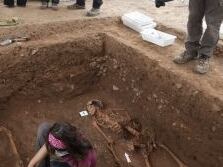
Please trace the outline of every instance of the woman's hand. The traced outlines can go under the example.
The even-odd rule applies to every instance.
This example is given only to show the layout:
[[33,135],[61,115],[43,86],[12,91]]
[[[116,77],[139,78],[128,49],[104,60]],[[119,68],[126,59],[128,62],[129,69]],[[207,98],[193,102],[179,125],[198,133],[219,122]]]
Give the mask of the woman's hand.
[[34,167],[44,159],[47,155],[47,153],[48,155],[47,150],[45,143],[40,149],[31,160],[28,165],[28,167]]

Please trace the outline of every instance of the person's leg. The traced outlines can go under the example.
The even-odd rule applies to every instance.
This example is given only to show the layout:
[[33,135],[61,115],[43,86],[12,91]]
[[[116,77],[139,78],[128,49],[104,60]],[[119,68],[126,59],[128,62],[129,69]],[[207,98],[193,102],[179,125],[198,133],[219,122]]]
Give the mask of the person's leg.
[[96,16],[100,14],[100,8],[103,3],[103,1],[101,0],[93,0],[93,5],[92,9],[87,12],[87,16]]
[[41,9],[45,9],[48,8],[49,0],[41,0],[42,3],[41,8]]
[[77,4],[81,6],[85,6],[85,0],[77,0],[76,3]]
[[205,9],[205,17],[207,25],[207,28],[202,38],[201,42],[201,46],[198,52],[199,54],[199,60],[195,68],[195,72],[201,73],[202,74],[208,72],[209,68],[209,59],[213,54],[214,50],[219,39],[219,32],[223,17],[223,4],[219,5],[221,1],[223,2],[223,0],[212,0],[206,0]]
[[[223,6],[221,6],[219,5],[221,0],[206,0],[206,4],[205,19],[207,24],[207,28],[205,32],[201,41],[201,47],[199,51],[199,54],[205,55],[209,57],[210,57],[213,55],[213,51],[219,39],[219,32],[223,17]],[[223,3],[223,0],[222,1]]]
[[187,39],[186,43],[185,44],[186,50],[190,52],[196,52],[196,54],[199,48],[201,46],[199,45],[201,38],[203,32],[202,23],[204,17],[205,11],[205,1],[207,0],[190,0],[189,7],[189,15],[187,27],[188,32]]
[[4,0],[4,5],[8,6],[9,7],[14,7],[14,0]]
[[59,0],[52,0],[52,4],[59,4]]
[[85,9],[85,0],[76,0],[76,3],[73,4],[66,7],[69,9],[75,10],[76,9]]
[[174,61],[175,63],[180,64],[186,63],[191,60],[192,60],[197,57],[198,53],[198,50],[200,46],[200,41],[203,31],[202,26],[202,22],[205,12],[205,0],[190,0],[189,3],[189,14],[187,28],[188,33],[187,35],[187,39],[185,45],[186,51],[180,55],[175,58]]
[[58,10],[58,8],[59,0],[52,0],[52,9],[54,10]]
[[[47,137],[48,132],[51,126],[49,123],[44,123],[40,124],[37,132],[36,147],[37,151],[38,150],[45,144],[45,140]],[[45,160],[40,163],[38,167],[50,167],[50,158],[48,157],[46,157]]]
[[95,9],[99,9],[103,3],[103,1],[101,0],[93,0],[93,8]]
[[17,6],[21,7],[25,7],[27,2],[27,0],[17,0]]

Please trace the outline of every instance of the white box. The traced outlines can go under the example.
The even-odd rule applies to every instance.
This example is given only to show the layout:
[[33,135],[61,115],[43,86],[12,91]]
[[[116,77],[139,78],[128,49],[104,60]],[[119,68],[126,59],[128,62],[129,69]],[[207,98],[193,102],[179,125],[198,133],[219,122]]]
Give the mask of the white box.
[[133,21],[125,19],[124,17],[122,20],[124,25],[125,25],[130,28],[140,33],[141,32],[146,29],[152,28],[153,29],[158,25],[154,22],[153,21],[146,25],[138,25],[133,22]]
[[137,12],[132,12],[130,13],[124,14],[122,17],[123,24],[136,31],[139,32],[143,31],[145,29],[151,28],[155,28],[157,24],[154,22],[152,18],[141,13]]
[[139,12],[133,12],[125,14],[122,16],[132,20],[137,23],[141,25],[145,25],[149,23],[154,20],[154,19],[146,15]]
[[171,45],[175,42],[175,40],[177,37],[173,35],[168,34],[154,29],[147,29],[141,32],[141,33],[143,40],[150,42],[163,47]]

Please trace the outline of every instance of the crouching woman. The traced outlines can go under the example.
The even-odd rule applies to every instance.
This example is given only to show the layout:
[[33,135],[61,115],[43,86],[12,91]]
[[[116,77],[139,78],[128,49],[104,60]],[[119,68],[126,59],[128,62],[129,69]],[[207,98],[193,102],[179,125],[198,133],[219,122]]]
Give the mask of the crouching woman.
[[51,125],[47,123],[42,123],[39,127],[37,134],[37,147],[38,151],[32,159],[28,165],[28,167],[36,167],[38,164],[38,167],[96,167],[96,154],[94,149],[90,142],[79,132],[77,128],[73,126],[68,123],[56,123],[51,126]]

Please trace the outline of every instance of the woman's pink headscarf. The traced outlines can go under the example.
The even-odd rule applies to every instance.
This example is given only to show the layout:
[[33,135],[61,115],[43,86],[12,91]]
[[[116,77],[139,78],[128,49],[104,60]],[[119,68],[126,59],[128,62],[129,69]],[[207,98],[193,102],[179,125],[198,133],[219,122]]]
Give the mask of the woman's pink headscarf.
[[58,149],[66,149],[66,145],[63,143],[64,142],[56,138],[53,134],[49,133],[48,140],[49,144],[55,148]]

